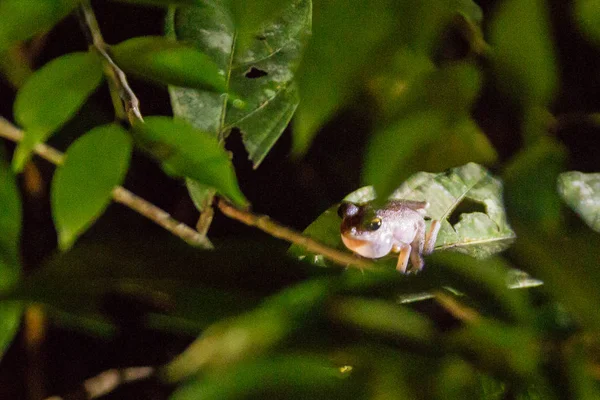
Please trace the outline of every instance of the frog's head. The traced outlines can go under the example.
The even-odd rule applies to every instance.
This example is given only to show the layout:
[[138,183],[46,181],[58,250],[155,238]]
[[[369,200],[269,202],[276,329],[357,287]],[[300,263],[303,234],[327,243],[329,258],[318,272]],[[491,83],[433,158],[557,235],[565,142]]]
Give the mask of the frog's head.
[[368,204],[356,204],[348,202],[343,202],[338,209],[338,215],[342,218],[341,229],[341,237],[345,246],[352,251],[364,257],[371,258],[379,258],[388,254],[392,248],[392,229],[386,222],[384,216]]

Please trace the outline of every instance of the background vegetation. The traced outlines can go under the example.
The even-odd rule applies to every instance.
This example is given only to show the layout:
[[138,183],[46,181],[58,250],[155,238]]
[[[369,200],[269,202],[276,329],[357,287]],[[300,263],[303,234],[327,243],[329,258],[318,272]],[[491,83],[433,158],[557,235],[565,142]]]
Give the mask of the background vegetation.
[[[426,0],[150,1],[0,0],[0,136],[4,138],[0,148],[0,396],[37,399],[56,394],[76,396],[86,379],[115,368],[135,382],[115,386],[107,398],[190,399],[285,398],[600,399],[599,284],[600,179],[595,139],[600,125],[600,3],[596,0]],[[341,199],[370,200],[377,192],[377,202],[392,196],[430,201],[429,217],[443,220],[442,234],[422,274],[404,276],[395,272],[393,258],[371,263],[342,253],[335,206]],[[272,220],[305,232],[310,241]]]

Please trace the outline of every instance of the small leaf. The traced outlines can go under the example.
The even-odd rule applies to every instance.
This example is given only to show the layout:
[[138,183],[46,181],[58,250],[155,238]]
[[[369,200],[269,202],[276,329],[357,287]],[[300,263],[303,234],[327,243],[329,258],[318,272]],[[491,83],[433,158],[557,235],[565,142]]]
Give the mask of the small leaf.
[[[15,177],[2,158],[0,160],[0,215],[0,291],[4,291],[16,283],[20,274],[20,239],[22,215],[20,198]],[[0,303],[0,359],[5,352],[19,328],[22,309],[19,305],[5,301]]]
[[600,173],[584,173],[576,171],[562,173],[558,179],[558,189],[559,193],[563,199],[586,223],[591,228],[597,232],[600,232]]
[[78,0],[2,0],[0,3],[0,36],[0,53],[8,48],[16,42],[25,40],[38,33],[49,29],[73,10],[79,2]]
[[97,54],[89,52],[77,52],[68,54],[51,61],[31,76],[17,94],[14,106],[14,115],[17,122],[26,132],[23,140],[16,149],[13,161],[13,168],[18,171],[22,169],[37,144],[45,141],[50,135],[56,131],[76,113],[90,95],[99,85],[103,76],[102,66]]
[[52,206],[53,216],[57,229],[59,241],[59,247],[63,250],[68,249],[74,242],[103,212],[110,203],[113,189],[122,183],[128,168],[132,147],[131,139],[125,130],[117,125],[111,124],[94,128],[75,141],[67,150],[64,164],[57,168],[52,184]]
[[134,125],[135,139],[141,147],[161,162],[164,170],[169,174],[193,179],[201,183],[215,188],[222,194],[241,206],[247,205],[247,201],[239,188],[231,160],[225,150],[221,147],[216,138],[207,133],[197,129],[184,121],[167,117],[155,117],[146,117],[145,122]]
[[600,0],[576,0],[574,4],[575,10],[575,16],[582,31],[599,46],[600,44]]
[[494,48],[493,60],[497,73],[499,82],[507,93],[517,99],[521,100],[526,106],[539,105],[545,106],[551,101],[558,84],[558,74],[555,58],[550,27],[549,14],[545,0],[532,0],[524,2],[520,0],[507,0],[502,2],[491,24],[490,41]]
[[111,52],[115,61],[124,71],[156,82],[213,91],[221,93],[227,91],[225,78],[214,61],[207,55],[190,46],[186,45],[161,37],[146,36],[133,38],[111,47]]

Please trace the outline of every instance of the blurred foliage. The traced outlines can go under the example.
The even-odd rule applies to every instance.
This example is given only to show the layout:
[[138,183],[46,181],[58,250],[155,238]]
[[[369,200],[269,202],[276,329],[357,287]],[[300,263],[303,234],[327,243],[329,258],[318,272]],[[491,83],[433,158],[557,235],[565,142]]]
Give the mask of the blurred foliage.
[[[172,399],[309,398],[410,399],[600,399],[600,300],[599,171],[566,171],[577,157],[565,135],[556,134],[575,116],[590,122],[587,107],[564,117],[554,105],[565,89],[562,55],[555,37],[554,3],[544,0],[500,0],[485,4],[467,0],[298,0],[249,2],[234,0],[130,0],[134,8],[148,5],[164,7],[167,38],[147,35],[117,41],[105,50],[125,72],[168,87],[174,117],[156,116],[104,125],[93,96],[107,71],[114,101],[125,94],[115,92],[110,62],[92,48],[55,57],[32,74],[18,89],[14,101],[14,121],[25,133],[12,155],[14,170],[24,172],[21,187],[7,163],[12,153],[0,151],[0,351],[4,353],[19,327],[21,305],[42,304],[54,325],[113,340],[152,331],[184,338],[188,346],[156,362],[158,382],[173,389]],[[340,143],[357,133],[345,126],[340,111],[363,113],[367,132],[361,163],[353,166],[365,186],[344,197],[348,201],[381,205],[389,198],[428,201],[425,219],[442,222],[434,253],[426,258],[426,266],[420,274],[400,275],[391,256],[374,261],[371,269],[346,268],[295,243],[287,252],[265,238],[220,240],[214,251],[200,251],[169,236],[128,234],[112,224],[103,236],[91,227],[106,211],[113,188],[124,182],[133,148],[158,161],[166,174],[185,180],[195,206],[205,211],[219,195],[246,209],[254,191],[237,174],[225,141],[235,128],[243,134],[233,158],[245,149],[255,169],[264,161],[291,122],[291,151],[300,167],[302,156],[321,146],[326,156],[318,161],[334,170],[335,148],[318,139],[327,123]],[[72,133],[65,160],[52,178],[51,205],[59,242],[57,250],[20,278],[22,224],[36,209],[22,207],[20,191],[33,198],[35,173],[25,168],[36,146],[88,112],[95,127]],[[0,54],[14,54],[32,49],[36,40],[76,8],[78,2],[61,0],[28,1],[0,0]],[[564,16],[590,44],[598,45],[598,0],[572,0],[566,7],[573,12]],[[344,250],[335,205],[330,205],[303,233],[333,248]],[[287,209],[276,181],[268,181],[268,192],[279,208]],[[15,56],[2,66],[23,62],[23,71],[31,65]],[[496,128],[496,113],[511,121]],[[314,197],[326,196],[315,183]],[[152,96],[140,99],[142,105],[152,103]],[[147,346],[146,356],[161,350]]]

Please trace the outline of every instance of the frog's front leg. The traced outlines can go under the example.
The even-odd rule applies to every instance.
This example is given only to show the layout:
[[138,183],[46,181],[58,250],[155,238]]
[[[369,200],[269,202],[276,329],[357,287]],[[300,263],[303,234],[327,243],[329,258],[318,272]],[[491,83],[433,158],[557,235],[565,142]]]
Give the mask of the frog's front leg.
[[393,248],[393,252],[399,253],[396,269],[401,272],[405,274],[412,248],[409,244],[402,243],[399,245],[395,245]]
[[425,237],[425,243],[424,248],[422,254],[427,255],[432,253],[436,242],[439,231],[441,227],[441,223],[437,220],[432,220],[428,231]]

